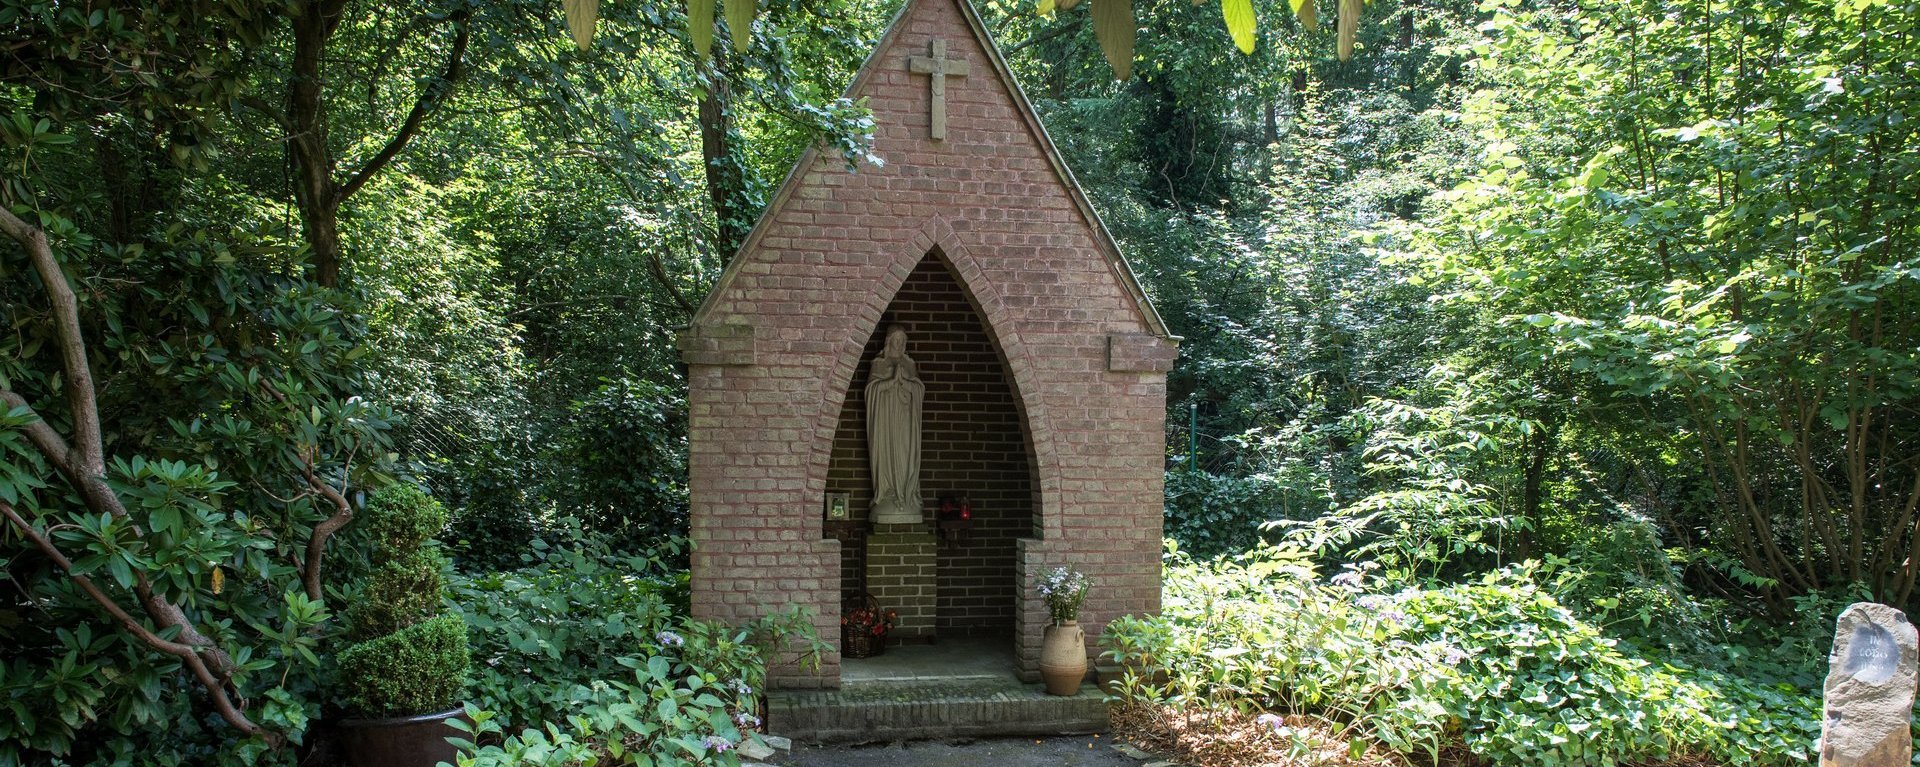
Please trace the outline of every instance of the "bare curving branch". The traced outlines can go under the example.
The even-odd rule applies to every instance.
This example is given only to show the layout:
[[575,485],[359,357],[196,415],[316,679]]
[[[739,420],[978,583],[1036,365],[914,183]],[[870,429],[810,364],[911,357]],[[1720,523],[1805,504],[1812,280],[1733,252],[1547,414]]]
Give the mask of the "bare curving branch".
[[62,365],[65,378],[63,386],[74,424],[72,457],[78,464],[75,468],[88,476],[99,477],[105,473],[99,418],[95,402],[95,389],[79,320],[76,297],[52,251],[44,231],[20,218],[4,206],[0,206],[0,229],[24,247],[51,300],[62,356]]
[[351,506],[341,492],[318,478],[312,467],[313,460],[302,460],[302,467],[306,480],[311,487],[335,507],[334,513],[314,527],[310,534],[302,576],[303,585],[309,599],[319,601],[323,599],[321,574],[326,543],[330,537],[352,520],[354,513]]
[[[26,428],[28,439],[70,485],[90,511],[123,518],[128,512],[105,478],[105,465],[95,388],[78,314],[77,300],[43,230],[0,206],[0,230],[23,246],[41,279],[52,305],[65,378],[64,387],[75,432],[67,441],[39,414]],[[232,657],[196,628],[183,609],[154,592],[145,573],[136,572],[133,590],[147,616],[163,628],[176,630],[178,639],[168,644],[187,648],[192,657],[188,665],[203,684],[223,688],[238,668]],[[0,402],[11,408],[31,408],[23,396],[11,391],[0,391]],[[252,733],[260,730],[248,721]],[[216,701],[230,707],[232,701]]]

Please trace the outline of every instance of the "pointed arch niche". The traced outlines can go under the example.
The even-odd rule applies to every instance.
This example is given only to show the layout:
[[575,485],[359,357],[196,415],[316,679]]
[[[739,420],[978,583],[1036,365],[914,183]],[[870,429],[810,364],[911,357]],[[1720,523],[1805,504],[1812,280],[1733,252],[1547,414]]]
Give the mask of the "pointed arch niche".
[[972,519],[964,533],[939,538],[935,560],[934,637],[1013,637],[1018,606],[1018,540],[1039,536],[1034,459],[1022,408],[995,338],[936,248],[924,257],[900,287],[867,342],[845,396],[835,428],[825,491],[849,494],[849,520],[825,522],[824,536],[841,541],[840,591],[843,601],[871,590],[867,541],[872,489],[866,439],[864,391],[870,362],[880,351],[888,328],[898,323],[909,332],[908,355],[915,359],[926,389],[923,409],[921,486],[930,518],[942,497],[963,498],[971,505]]

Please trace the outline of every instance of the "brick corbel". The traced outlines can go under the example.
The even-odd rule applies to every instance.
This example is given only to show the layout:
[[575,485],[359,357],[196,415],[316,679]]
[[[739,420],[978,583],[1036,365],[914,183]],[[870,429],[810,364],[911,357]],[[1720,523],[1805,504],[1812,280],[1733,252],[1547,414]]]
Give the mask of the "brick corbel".
[[1149,334],[1109,334],[1108,339],[1108,370],[1114,372],[1165,373],[1172,369],[1178,354],[1177,344],[1173,340]]
[[682,360],[689,366],[703,365],[720,366],[750,366],[756,363],[755,326],[740,324],[717,324],[713,325],[694,325],[681,330],[675,341]]

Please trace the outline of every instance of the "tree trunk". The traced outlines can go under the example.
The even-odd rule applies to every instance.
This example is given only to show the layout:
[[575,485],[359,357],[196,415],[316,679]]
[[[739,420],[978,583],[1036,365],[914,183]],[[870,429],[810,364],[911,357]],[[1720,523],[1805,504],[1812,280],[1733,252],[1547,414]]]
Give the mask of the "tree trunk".
[[1535,534],[1542,520],[1543,492],[1544,480],[1553,449],[1557,443],[1555,427],[1548,423],[1544,423],[1527,435],[1528,463],[1524,471],[1521,504],[1521,512],[1525,525],[1516,535],[1516,553],[1519,560],[1531,559],[1535,552]]
[[724,259],[730,260],[743,241],[751,226],[740,203],[745,197],[745,179],[739,160],[733,150],[734,129],[729,101],[730,92],[719,54],[717,50],[704,73],[705,88],[698,103],[698,119],[708,195],[716,218],[714,251]]
[[340,23],[343,3],[338,0],[307,0],[292,21],[295,51],[288,91],[288,146],[297,176],[294,191],[318,284],[327,287],[338,287],[343,255],[338,229],[339,189],[334,176],[334,159],[328,146],[328,124],[324,98],[323,56],[329,39]]
[[403,151],[427,119],[450,95],[464,70],[464,54],[471,38],[470,13],[463,9],[447,16],[454,33],[439,80],[424,82],[410,111],[382,149],[340,182],[336,174],[336,160],[329,145],[323,65],[327,44],[342,22],[345,0],[307,0],[293,18],[295,51],[288,89],[287,113],[281,121],[287,133],[287,144],[297,175],[294,192],[303,217],[303,226],[318,284],[327,287],[339,287],[345,255],[338,226],[339,207]]

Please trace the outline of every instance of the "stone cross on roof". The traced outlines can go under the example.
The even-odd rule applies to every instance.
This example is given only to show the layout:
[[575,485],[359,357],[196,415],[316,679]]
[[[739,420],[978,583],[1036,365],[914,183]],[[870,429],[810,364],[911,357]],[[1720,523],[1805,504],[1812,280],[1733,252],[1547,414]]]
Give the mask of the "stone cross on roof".
[[946,118],[945,99],[946,85],[945,80],[947,76],[964,77],[969,73],[969,64],[963,60],[946,58],[946,44],[944,40],[935,38],[931,43],[931,56],[913,56],[909,58],[909,69],[911,73],[931,75],[931,138],[938,140],[945,139]]

